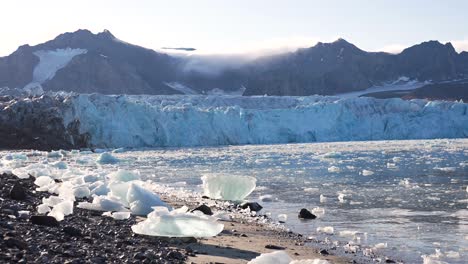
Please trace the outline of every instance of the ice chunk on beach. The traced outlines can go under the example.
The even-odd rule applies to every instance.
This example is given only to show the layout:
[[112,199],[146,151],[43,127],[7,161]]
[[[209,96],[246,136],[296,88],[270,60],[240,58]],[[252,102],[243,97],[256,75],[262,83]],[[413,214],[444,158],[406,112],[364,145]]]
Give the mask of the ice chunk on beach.
[[111,181],[130,182],[128,181],[140,180],[140,175],[139,171],[133,171],[123,170],[119,169],[119,170],[115,172],[110,174],[109,177]]
[[89,197],[91,194],[91,193],[90,189],[86,186],[78,186],[74,188],[73,189],[73,193],[74,197],[79,198]]
[[38,176],[34,182],[34,184],[40,187],[46,186],[52,184],[50,183],[54,183],[54,181],[51,177],[47,176],[40,176],[39,178]]
[[325,260],[317,259],[292,260],[288,254],[286,252],[282,251],[273,251],[275,252],[268,253],[264,253],[252,260],[247,263],[250,264],[329,264],[329,262]]
[[92,203],[86,202],[80,202],[77,207],[80,208],[89,210],[104,211],[128,211],[118,198],[106,196],[95,196],[93,199]]
[[40,214],[45,214],[51,211],[51,209],[48,205],[44,204],[39,204],[41,205],[37,206],[37,212]]
[[279,222],[284,223],[286,222],[288,217],[287,216],[286,214],[279,214],[277,217]]
[[146,220],[132,226],[132,231],[135,233],[144,235],[168,237],[212,237],[218,235],[223,229],[225,225],[218,223],[215,217],[205,215],[201,213],[189,213],[187,207],[183,207],[173,211],[169,211],[167,207],[154,207],[154,211],[149,214]]
[[109,153],[108,152],[104,152],[103,154],[102,152],[96,161],[96,162],[100,164],[114,164],[119,162],[120,160],[117,158],[113,156]]
[[286,252],[282,251],[273,251],[275,252],[268,253],[264,253],[248,262],[248,264],[289,264],[292,260],[288,254]]
[[131,183],[126,197],[127,202],[129,203],[132,214],[137,215],[146,215],[153,211],[152,207],[161,206],[169,208],[171,207],[161,200],[158,195],[134,183]]
[[73,201],[66,200],[64,201],[59,203],[55,205],[52,209],[48,214],[48,216],[52,216],[52,217],[56,218],[57,221],[61,221],[65,218],[63,217],[73,213]]
[[202,177],[204,194],[209,197],[213,199],[218,199],[236,201],[241,201],[246,197],[255,189],[256,185],[256,180],[254,177],[246,176],[222,175],[212,175],[205,175]]
[[109,216],[116,220],[124,220],[129,218],[131,214],[130,212],[114,212],[109,215]]

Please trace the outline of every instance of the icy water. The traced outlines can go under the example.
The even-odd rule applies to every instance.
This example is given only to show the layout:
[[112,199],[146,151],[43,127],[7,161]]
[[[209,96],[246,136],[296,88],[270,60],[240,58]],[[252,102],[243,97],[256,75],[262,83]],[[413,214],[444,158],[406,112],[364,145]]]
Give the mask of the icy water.
[[[210,173],[233,175],[249,175],[257,178],[257,189],[249,198],[256,201],[262,195],[273,195],[273,202],[260,202],[275,219],[279,213],[288,215],[286,225],[293,230],[328,242],[331,246],[337,244],[351,252],[356,244],[365,251],[384,255],[410,263],[423,263],[422,255],[450,263],[465,263],[468,258],[468,140],[422,140],[418,141],[386,141],[272,145],[229,146],[223,147],[171,149],[126,152],[118,156],[128,161],[120,165],[139,170],[144,174],[159,182],[170,183],[200,192],[201,176]],[[319,219],[312,221],[299,221],[296,214],[303,207],[311,209],[317,207],[324,208],[324,214],[319,214]],[[333,234],[317,233],[317,227],[333,227]]]
[[[112,154],[121,160],[118,164],[100,165],[95,163],[99,154],[70,154],[64,158],[70,168],[82,168],[101,174],[107,174],[119,168],[139,170],[146,179],[180,188],[201,192],[201,176],[207,174],[244,175],[257,177],[257,188],[247,199],[260,201],[264,207],[264,213],[270,214],[274,220],[281,214],[287,214],[286,226],[295,231],[322,241],[321,247],[331,248],[337,246],[338,252],[358,250],[357,255],[385,256],[408,263],[423,263],[422,255],[426,255],[427,264],[430,259],[452,263],[467,263],[468,251],[468,139],[454,140],[432,140],[386,141],[236,146],[139,150]],[[318,220],[301,221],[296,217],[299,210],[304,207],[318,214]],[[63,166],[55,163],[57,158],[44,158],[43,153],[29,158],[28,163],[47,163]],[[272,201],[261,201],[259,196],[272,195]],[[323,227],[329,234],[316,231]]]

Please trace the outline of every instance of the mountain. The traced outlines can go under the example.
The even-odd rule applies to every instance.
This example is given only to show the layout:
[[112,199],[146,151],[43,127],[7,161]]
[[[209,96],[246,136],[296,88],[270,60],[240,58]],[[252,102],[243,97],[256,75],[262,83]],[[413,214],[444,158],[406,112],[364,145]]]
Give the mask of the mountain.
[[[331,95],[363,90],[401,80],[438,83],[468,78],[468,52],[457,53],[450,43],[444,44],[437,41],[429,41],[407,48],[397,55],[381,52],[367,52],[342,39],[329,43],[319,43],[312,47],[299,49],[293,52],[247,60],[233,56],[217,57],[168,54],[130,44],[120,40],[107,30],[96,34],[86,30],[79,30],[74,32],[61,34],[54,39],[35,46],[23,45],[10,55],[0,59],[0,87],[21,88],[30,91],[72,91],[82,93],[123,94],[225,94],[298,96],[318,94]],[[426,91],[434,91],[434,87]],[[464,90],[457,89],[463,94]]]
[[299,50],[295,52],[258,60],[252,70],[253,74],[249,78],[245,95],[301,95],[324,94],[328,95],[366,89],[378,85],[396,80],[403,76],[420,81],[433,81],[437,82],[458,79],[468,75],[468,56],[466,52],[458,54],[450,43],[442,44],[436,41],[425,42],[406,49],[399,54],[391,54],[380,52],[365,52],[343,39],[340,39],[332,43],[319,43],[313,47]]
[[168,94],[181,93],[164,84],[175,80],[177,60],[166,54],[126,43],[119,40],[106,30],[98,34],[94,34],[87,30],[79,30],[75,32],[62,34],[50,41],[33,47],[26,45],[21,47],[8,57],[0,58],[0,86],[15,87],[20,88],[29,85],[41,85],[44,90],[58,91],[62,90],[86,93],[96,92],[106,94]]

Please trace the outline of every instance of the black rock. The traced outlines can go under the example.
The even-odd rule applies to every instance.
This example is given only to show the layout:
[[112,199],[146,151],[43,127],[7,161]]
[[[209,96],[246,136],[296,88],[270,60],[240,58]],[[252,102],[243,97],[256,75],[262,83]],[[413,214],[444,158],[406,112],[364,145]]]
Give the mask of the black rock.
[[284,250],[287,248],[285,247],[279,246],[271,244],[269,244],[264,247],[268,249],[279,250]]
[[213,215],[213,213],[211,209],[211,208],[204,204],[201,205],[191,211],[197,211],[197,210],[202,212],[203,214],[208,215]]
[[22,184],[16,183],[15,183],[10,192],[10,198],[14,199],[15,200],[24,200],[26,197],[26,192],[23,186],[20,185]]
[[67,226],[63,228],[63,232],[67,234],[68,235],[77,237],[81,237],[82,235],[81,230],[71,226]]
[[177,251],[170,251],[167,255],[168,258],[171,259],[183,260],[185,258],[183,254]]
[[141,260],[145,259],[147,257],[143,254],[145,253],[139,252],[138,252],[134,254],[133,257],[134,259]]
[[5,239],[4,237],[4,242],[7,247],[13,248],[15,247],[21,249],[26,249],[27,247],[27,243],[24,241],[16,238],[10,237],[6,237]]
[[208,196],[204,195],[201,197],[204,199],[210,199]]
[[302,209],[301,209],[298,215],[299,218],[304,219],[313,219],[317,218],[316,215],[313,214],[308,210],[304,208]]
[[242,204],[239,206],[243,209],[249,208],[252,211],[258,212],[259,211],[263,208],[261,205],[256,202],[247,202]]
[[386,259],[385,263],[396,263],[396,261],[390,259]]
[[322,250],[321,249],[319,253],[322,255],[329,255],[329,252],[327,250],[323,249]]
[[31,216],[30,220],[32,224],[48,226],[53,227],[59,226],[59,222],[53,217],[49,216],[38,215],[34,215],[32,216]]

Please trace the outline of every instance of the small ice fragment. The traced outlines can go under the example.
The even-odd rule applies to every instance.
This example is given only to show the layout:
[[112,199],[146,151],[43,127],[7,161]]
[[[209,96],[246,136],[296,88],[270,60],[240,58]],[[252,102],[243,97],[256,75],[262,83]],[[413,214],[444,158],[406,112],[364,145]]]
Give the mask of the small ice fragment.
[[334,233],[334,228],[330,226],[325,226],[327,227],[319,227],[317,228],[317,232],[320,233],[330,234],[330,235]]
[[373,249],[382,249],[387,248],[387,243],[379,243],[375,245],[374,245]]
[[25,210],[22,210],[18,211],[18,216],[20,219],[24,219],[28,218],[28,217],[30,213],[30,211]]
[[340,168],[335,166],[332,166],[328,168],[328,172],[334,173],[338,173],[342,170]]
[[325,213],[325,209],[320,207],[316,207],[311,210],[311,211],[313,214],[320,215],[324,215]]
[[140,172],[135,170],[136,171],[121,170],[120,168],[118,171],[110,174],[109,177],[111,181],[130,182],[128,181],[140,180]]
[[401,161],[401,158],[399,157],[394,157],[393,156],[392,161],[396,163]]
[[96,161],[97,163],[102,164],[114,164],[119,162],[120,160],[117,158],[113,156],[109,153],[107,152],[105,152],[101,154],[100,155]]
[[74,188],[73,189],[73,195],[77,198],[83,198],[88,197],[92,194],[87,186],[79,186]]
[[159,206],[163,206],[169,208],[171,207],[162,201],[157,195],[150,191],[136,184],[131,183],[128,191],[126,199],[130,206],[132,214],[139,215],[146,215],[153,211],[151,207]]
[[38,176],[34,182],[34,184],[40,187],[46,186],[49,185],[55,181],[50,177],[48,176]]
[[41,205],[37,206],[37,212],[40,214],[45,214],[51,211],[51,209],[48,205],[44,204],[39,204]]
[[339,236],[346,237],[353,237],[359,232],[357,231],[343,230],[345,231],[340,231],[339,234]]
[[373,171],[364,169],[362,172],[362,175],[365,176],[370,176],[374,174],[374,172]]
[[279,222],[281,223],[285,223],[287,221],[287,217],[288,218],[286,214],[279,214],[277,217]]
[[345,195],[341,193],[338,195],[338,199],[340,203],[344,203],[346,201],[344,199]]
[[63,156],[63,154],[59,151],[50,151],[52,152],[48,152],[47,155],[48,158],[62,158]]
[[288,254],[286,252],[282,251],[273,251],[275,252],[268,253],[264,253],[248,262],[248,264],[290,264],[292,260]]
[[119,148],[115,149],[111,152],[114,153],[122,153],[126,151],[126,149],[124,148]]
[[218,235],[223,229],[225,225],[218,223],[216,217],[201,214],[189,213],[187,207],[183,207],[169,212],[167,207],[156,207],[154,207],[154,211],[149,214],[146,220],[139,223],[131,227],[133,232],[138,234],[154,236],[171,237],[212,237]]
[[397,167],[398,166],[394,163],[387,163],[387,168],[392,169],[396,169]]
[[124,220],[129,218],[130,216],[130,212],[115,212],[113,213],[112,214],[112,218],[114,218],[116,220]]
[[271,195],[263,195],[259,197],[259,200],[263,202],[272,202],[273,200],[273,196]]
[[320,196],[320,203],[324,203],[327,202],[327,198],[322,194]]
[[68,167],[67,163],[63,161],[58,161],[54,163],[52,163],[52,166],[57,168],[63,170],[67,169]]
[[202,177],[204,194],[209,197],[213,199],[218,199],[236,201],[241,201],[246,197],[255,189],[256,185],[256,180],[254,177],[246,176],[224,175],[205,175]]

